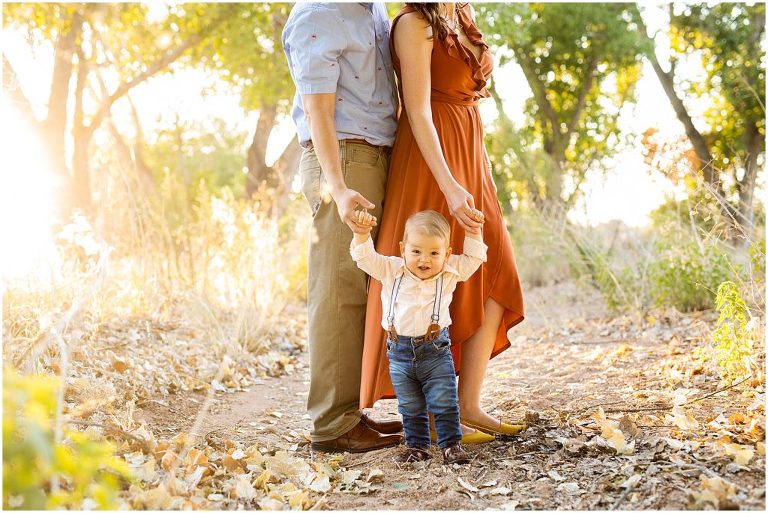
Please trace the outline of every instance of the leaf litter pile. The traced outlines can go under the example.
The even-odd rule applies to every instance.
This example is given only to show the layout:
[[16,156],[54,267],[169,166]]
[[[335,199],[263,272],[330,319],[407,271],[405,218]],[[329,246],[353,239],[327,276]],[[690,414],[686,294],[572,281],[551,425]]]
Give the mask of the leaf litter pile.
[[[150,321],[115,321],[107,325],[85,326],[71,334],[82,341],[70,356],[65,412],[72,425],[98,438],[109,438],[136,477],[122,491],[122,507],[137,509],[509,509],[765,509],[765,436],[764,357],[751,377],[724,386],[708,348],[716,313],[655,312],[645,318],[606,315],[599,298],[563,285],[529,292],[527,321],[512,331],[512,347],[490,363],[483,394],[484,407],[506,421],[525,420],[531,427],[519,437],[466,447],[474,459],[468,466],[445,466],[436,448],[430,461],[400,465],[392,458],[402,447],[361,454],[326,454],[310,452],[305,404],[307,389],[306,318],[301,307],[281,314],[256,348],[213,341],[205,329]],[[369,415],[392,418],[397,409],[394,401],[380,401]],[[45,367],[57,371],[56,353],[51,350],[42,356]]]

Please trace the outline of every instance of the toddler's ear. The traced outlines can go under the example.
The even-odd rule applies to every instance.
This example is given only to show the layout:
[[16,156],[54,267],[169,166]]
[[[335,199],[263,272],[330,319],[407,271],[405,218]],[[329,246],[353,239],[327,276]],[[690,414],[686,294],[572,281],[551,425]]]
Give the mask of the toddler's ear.
[[448,247],[446,254],[446,259],[450,257],[452,253],[452,248],[450,247]]
[[403,241],[400,241],[399,245],[400,251],[401,256],[404,258],[404,245]]

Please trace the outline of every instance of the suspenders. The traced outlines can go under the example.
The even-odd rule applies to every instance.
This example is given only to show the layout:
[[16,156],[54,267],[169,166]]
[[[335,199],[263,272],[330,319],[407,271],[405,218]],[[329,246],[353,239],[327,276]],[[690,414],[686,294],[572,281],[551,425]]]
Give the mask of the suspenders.
[[[442,296],[443,273],[435,281],[435,300],[433,305],[433,309],[431,317],[431,323],[428,328],[427,332],[424,337],[426,341],[432,341],[437,338],[441,330],[438,323],[439,319],[439,313]],[[387,319],[388,323],[388,339],[393,342],[397,342],[398,336],[394,326],[394,309],[395,301],[404,275],[404,271],[401,275],[396,278],[392,288],[391,297]]]

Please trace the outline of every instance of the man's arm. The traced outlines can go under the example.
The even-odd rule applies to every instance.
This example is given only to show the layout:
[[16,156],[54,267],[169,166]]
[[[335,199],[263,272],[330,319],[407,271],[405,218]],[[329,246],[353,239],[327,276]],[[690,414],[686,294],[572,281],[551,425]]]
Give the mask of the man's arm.
[[360,232],[360,227],[355,221],[355,209],[359,206],[370,209],[375,206],[358,192],[347,187],[342,172],[337,135],[335,125],[335,111],[336,97],[335,93],[301,94],[303,107],[309,124],[312,143],[326,181],[330,188],[330,193],[336,205],[341,220],[345,223],[355,232]]
[[330,5],[316,4],[305,8],[295,7],[283,33],[283,46],[289,59],[291,74],[302,102],[303,108],[310,130],[310,136],[324,176],[331,189],[331,193],[341,218],[353,231],[357,230],[353,217],[355,207],[373,208],[372,204],[357,192],[347,188],[342,174],[335,123],[335,97],[340,73],[339,58],[347,48],[348,38],[342,23],[334,9]]

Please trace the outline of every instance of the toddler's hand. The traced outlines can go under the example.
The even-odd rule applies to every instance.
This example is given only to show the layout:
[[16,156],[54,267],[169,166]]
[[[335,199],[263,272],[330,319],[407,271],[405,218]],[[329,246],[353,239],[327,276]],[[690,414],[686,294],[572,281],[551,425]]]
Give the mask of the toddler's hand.
[[366,209],[354,211],[353,219],[355,226],[352,230],[358,234],[366,234],[370,233],[373,227],[377,225],[377,221],[376,217],[369,213]]
[[[470,216],[471,218],[479,223],[484,224],[485,220],[484,214],[478,209],[472,209]],[[467,233],[474,237],[472,238],[480,238],[482,233],[482,228],[481,226],[474,229],[468,229]]]

